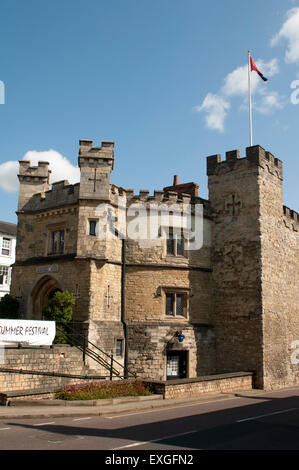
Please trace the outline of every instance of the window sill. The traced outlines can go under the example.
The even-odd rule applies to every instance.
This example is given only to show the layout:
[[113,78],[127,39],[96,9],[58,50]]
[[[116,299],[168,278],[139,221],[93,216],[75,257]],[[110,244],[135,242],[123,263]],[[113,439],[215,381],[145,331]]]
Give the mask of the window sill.
[[167,319],[170,319],[171,321],[175,319],[176,320],[180,319],[178,320],[188,321],[188,317],[187,317],[183,315],[165,315],[166,320]]
[[48,253],[47,256],[59,256],[65,254],[64,252],[55,252],[51,253]]
[[189,258],[181,255],[167,255],[163,258],[167,261],[170,262],[177,262],[175,261],[184,262],[189,262]]

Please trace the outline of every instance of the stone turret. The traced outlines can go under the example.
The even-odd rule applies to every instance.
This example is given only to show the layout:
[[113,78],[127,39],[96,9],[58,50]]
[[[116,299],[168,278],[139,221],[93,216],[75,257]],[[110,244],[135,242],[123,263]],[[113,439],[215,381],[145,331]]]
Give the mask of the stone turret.
[[48,189],[49,185],[49,180],[51,171],[48,168],[50,163],[42,161],[38,162],[38,166],[30,166],[30,161],[21,160],[19,163],[19,172],[18,177],[20,184],[18,206],[18,211],[21,211],[22,209],[33,195],[39,193],[43,194]]
[[[226,159],[222,161],[220,155],[214,155],[207,158],[207,169],[209,188],[209,198],[215,223],[212,242],[213,288],[213,299],[212,316],[217,338],[217,363],[221,371],[249,370],[255,372],[255,385],[262,388],[265,384],[264,370],[265,364],[265,353],[267,349],[264,326],[267,320],[266,307],[269,298],[267,284],[269,279],[273,282],[275,272],[272,268],[273,262],[271,256],[275,246],[278,227],[283,224],[282,179],[282,162],[258,145],[246,148],[246,156],[241,159],[239,150],[226,152]],[[277,298],[272,292],[272,298]]]
[[93,147],[93,140],[80,140],[79,143],[80,147],[79,152],[78,162],[80,169],[80,189],[79,198],[82,199],[109,200],[110,174],[113,169],[114,163],[114,142],[102,142],[101,147]]

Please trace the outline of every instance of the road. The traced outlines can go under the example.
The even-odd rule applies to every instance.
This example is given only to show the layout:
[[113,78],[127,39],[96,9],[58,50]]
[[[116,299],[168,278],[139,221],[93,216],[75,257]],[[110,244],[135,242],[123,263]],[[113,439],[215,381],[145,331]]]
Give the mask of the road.
[[222,399],[203,403],[187,403],[173,406],[170,401],[166,408],[102,416],[87,416],[77,417],[38,419],[0,419],[0,450],[108,450],[113,453],[122,450],[130,451],[133,456],[135,451],[146,450],[190,451],[199,449],[208,450],[299,450],[299,387],[269,392],[260,392],[255,395],[241,393],[239,397]]

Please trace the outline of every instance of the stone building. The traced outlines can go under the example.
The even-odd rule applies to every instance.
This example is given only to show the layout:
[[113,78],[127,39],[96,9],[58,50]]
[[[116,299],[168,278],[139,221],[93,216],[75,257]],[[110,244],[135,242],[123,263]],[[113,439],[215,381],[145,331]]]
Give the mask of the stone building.
[[0,221],[0,298],[4,296],[10,292],[11,277],[11,265],[14,263],[15,259],[16,233],[17,229],[16,224]]
[[[270,388],[297,384],[299,378],[295,344],[299,341],[298,232],[298,214],[282,205],[282,162],[259,146],[249,147],[241,159],[239,151],[227,152],[224,162],[219,154],[207,158],[209,200],[199,197],[197,183],[179,184],[176,176],[172,185],[151,194],[142,189],[137,196],[131,189],[125,189],[110,183],[110,175],[114,165],[114,143],[103,141],[101,147],[94,147],[91,140],[81,140],[79,153],[80,183],[71,185],[66,181],[54,182],[49,189],[49,164],[41,161],[37,167],[31,167],[29,161],[20,161],[17,247],[13,275],[12,293],[20,299],[23,318],[42,318],[42,308],[56,290],[68,290],[74,293],[76,300],[74,319],[84,324],[89,339],[108,353],[112,352],[140,377],[164,380],[179,377],[191,377],[225,372],[254,371],[256,387]],[[195,249],[188,238],[195,233],[196,214],[200,214],[200,244]],[[186,207],[191,225],[185,227],[178,222]],[[157,229],[158,238],[148,236],[153,227]],[[170,210],[167,224],[161,214]],[[142,223],[147,229],[139,235]]]

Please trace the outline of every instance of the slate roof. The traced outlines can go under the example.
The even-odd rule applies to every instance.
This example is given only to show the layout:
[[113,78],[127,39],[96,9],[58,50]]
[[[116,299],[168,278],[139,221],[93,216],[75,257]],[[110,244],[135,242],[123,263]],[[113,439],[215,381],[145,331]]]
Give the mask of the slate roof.
[[16,236],[17,230],[17,225],[12,223],[1,221],[0,222],[0,233],[13,236]]

